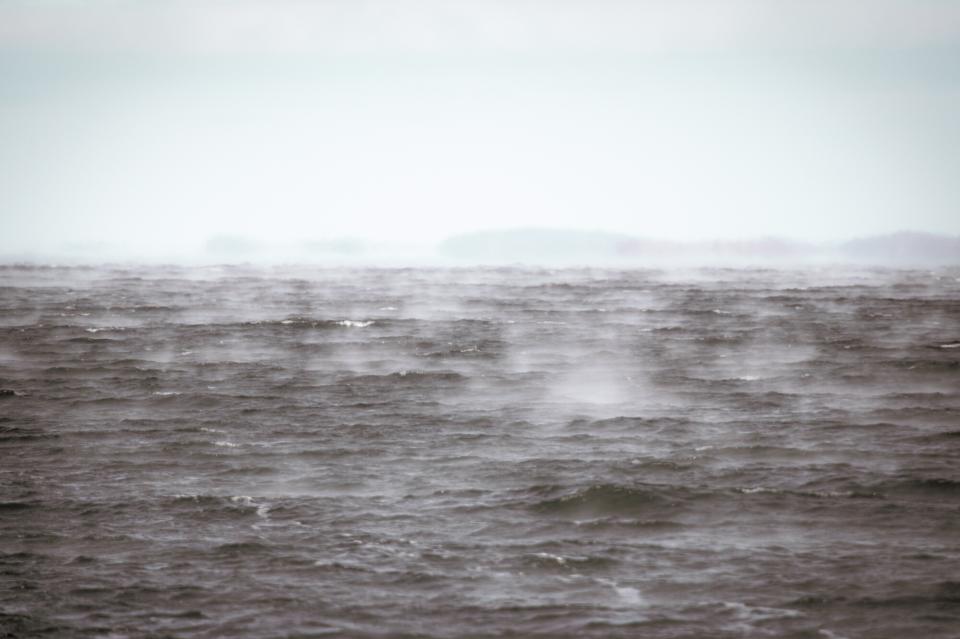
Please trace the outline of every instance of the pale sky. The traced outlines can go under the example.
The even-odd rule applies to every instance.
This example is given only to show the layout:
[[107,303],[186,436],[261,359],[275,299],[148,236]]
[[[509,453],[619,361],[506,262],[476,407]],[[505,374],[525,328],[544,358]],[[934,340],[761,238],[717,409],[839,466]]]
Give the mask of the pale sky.
[[546,227],[605,230],[666,239],[745,238],[774,235],[811,240],[829,240],[908,229],[960,235],[960,0],[925,0],[401,1],[323,0],[0,1],[0,255],[101,242],[155,251],[202,246],[209,236],[230,234],[276,243],[349,237],[382,242],[436,242],[454,233],[491,228]]

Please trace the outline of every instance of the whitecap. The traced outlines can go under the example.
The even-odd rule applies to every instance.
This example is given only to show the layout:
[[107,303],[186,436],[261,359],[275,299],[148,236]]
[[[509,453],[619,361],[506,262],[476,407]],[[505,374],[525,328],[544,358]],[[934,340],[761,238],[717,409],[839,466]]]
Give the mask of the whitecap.
[[765,487],[759,486],[755,486],[757,487],[743,488],[737,490],[744,494],[781,494],[783,491],[779,489]]
[[342,320],[336,323],[339,325],[347,327],[360,328],[368,327],[374,323],[372,320],[368,321],[348,320]]
[[549,560],[554,561],[560,565],[564,565],[567,563],[567,559],[562,556],[556,555],[549,553],[544,552],[535,553],[536,557]]
[[231,448],[238,447],[241,445],[223,440],[219,441],[215,441],[213,445],[224,447],[229,447]]

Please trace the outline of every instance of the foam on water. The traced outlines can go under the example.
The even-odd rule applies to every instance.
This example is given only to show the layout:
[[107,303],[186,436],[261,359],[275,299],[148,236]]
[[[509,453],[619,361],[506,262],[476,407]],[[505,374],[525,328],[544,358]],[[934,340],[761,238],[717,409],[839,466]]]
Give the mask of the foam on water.
[[370,320],[366,321],[352,320],[342,320],[337,322],[338,325],[347,327],[358,328],[363,328],[368,327],[374,324],[374,321]]

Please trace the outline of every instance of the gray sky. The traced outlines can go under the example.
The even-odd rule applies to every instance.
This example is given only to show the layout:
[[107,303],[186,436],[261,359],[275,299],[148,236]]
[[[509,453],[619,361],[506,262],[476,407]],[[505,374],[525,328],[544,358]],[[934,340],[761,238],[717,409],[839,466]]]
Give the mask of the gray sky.
[[948,0],[867,0],[437,1],[31,1],[0,1],[0,252],[55,251],[66,244],[119,243],[145,250],[191,249],[216,234],[243,235],[274,243],[353,236],[374,241],[431,242],[469,230],[529,226],[599,229],[670,239],[754,237],[775,234],[816,241],[908,229],[960,234],[960,2]]

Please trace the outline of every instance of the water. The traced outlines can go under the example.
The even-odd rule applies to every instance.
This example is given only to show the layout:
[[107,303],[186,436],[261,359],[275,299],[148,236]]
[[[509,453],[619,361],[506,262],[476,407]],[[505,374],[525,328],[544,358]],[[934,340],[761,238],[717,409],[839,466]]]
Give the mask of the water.
[[416,270],[220,267],[8,268],[0,271],[0,630],[8,637],[690,637],[956,637],[960,627],[960,317],[960,270],[737,270],[659,271],[498,269]]

